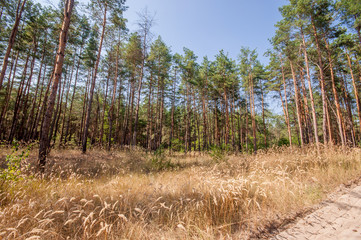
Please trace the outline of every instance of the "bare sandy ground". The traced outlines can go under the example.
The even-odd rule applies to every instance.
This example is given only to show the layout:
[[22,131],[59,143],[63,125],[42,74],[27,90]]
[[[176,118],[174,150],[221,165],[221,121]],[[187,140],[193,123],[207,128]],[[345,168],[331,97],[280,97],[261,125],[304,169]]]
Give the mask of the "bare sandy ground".
[[277,240],[301,240],[305,239],[320,240],[334,239],[341,240],[361,240],[361,185],[348,189],[343,189],[341,193],[340,192],[321,204],[319,209],[300,220],[292,226],[270,239]]

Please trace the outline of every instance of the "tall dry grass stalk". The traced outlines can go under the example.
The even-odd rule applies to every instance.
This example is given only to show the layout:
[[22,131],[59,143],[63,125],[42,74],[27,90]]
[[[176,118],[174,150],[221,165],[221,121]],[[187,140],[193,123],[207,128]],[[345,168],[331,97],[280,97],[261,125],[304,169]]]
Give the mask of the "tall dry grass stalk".
[[45,178],[29,178],[16,182],[9,182],[2,186],[0,197],[0,238],[7,239],[234,239],[247,239],[281,223],[285,219],[324,199],[327,194],[341,184],[361,176],[361,149],[340,149],[335,147],[331,150],[324,149],[322,154],[318,156],[314,147],[300,149],[275,149],[253,156],[247,155],[229,156],[227,161],[215,165],[208,156],[185,157],[176,155],[171,161],[178,163],[176,169],[159,172],[147,171],[147,157],[145,153],[137,152],[121,153],[92,152],[87,155],[83,155],[67,150],[53,152],[51,159],[53,163]]

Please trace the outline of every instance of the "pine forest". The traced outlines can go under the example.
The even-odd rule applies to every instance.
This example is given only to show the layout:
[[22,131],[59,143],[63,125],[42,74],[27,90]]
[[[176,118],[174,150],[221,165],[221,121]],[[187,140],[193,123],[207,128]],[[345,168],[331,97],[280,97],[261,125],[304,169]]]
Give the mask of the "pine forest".
[[267,239],[289,219],[322,201],[337,186],[361,177],[361,0],[286,0],[287,4],[278,8],[282,19],[275,23],[275,32],[269,40],[270,47],[265,53],[241,44],[234,60],[226,50],[220,49],[215,56],[199,56],[185,46],[182,52],[176,52],[152,29],[165,22],[157,22],[156,14],[144,8],[138,15],[136,30],[130,30],[130,24],[124,15],[129,9],[127,0],[63,0],[44,5],[35,0],[0,0],[0,239],[97,239]]

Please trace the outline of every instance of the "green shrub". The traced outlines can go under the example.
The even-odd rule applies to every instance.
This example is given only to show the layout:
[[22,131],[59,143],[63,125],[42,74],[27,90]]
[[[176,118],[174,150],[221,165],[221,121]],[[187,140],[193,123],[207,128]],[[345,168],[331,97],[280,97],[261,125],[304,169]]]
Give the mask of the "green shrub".
[[0,170],[0,178],[3,184],[8,181],[16,181],[23,180],[23,169],[24,165],[23,162],[28,158],[30,150],[32,146],[30,144],[25,150],[19,151],[19,145],[16,141],[13,146],[12,149],[12,153],[6,156],[6,168]]
[[171,161],[164,153],[163,149],[161,147],[154,152],[148,161],[148,169],[151,171],[162,171],[172,169],[176,166],[171,162]]
[[277,143],[277,146],[281,146],[279,147],[284,146],[290,145],[289,144],[289,140],[283,137],[279,139]]
[[215,145],[216,146],[212,146],[209,153],[213,160],[213,161],[217,163],[226,162],[228,159],[229,146],[225,145],[220,147]]

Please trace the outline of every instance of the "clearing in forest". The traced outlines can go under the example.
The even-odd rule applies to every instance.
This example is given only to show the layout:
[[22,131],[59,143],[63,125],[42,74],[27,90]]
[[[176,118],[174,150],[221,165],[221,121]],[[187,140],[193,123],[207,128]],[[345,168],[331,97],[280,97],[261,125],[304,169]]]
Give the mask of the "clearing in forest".
[[[300,148],[275,149],[253,155],[244,154],[219,156],[202,154],[188,155],[173,153],[151,154],[140,151],[115,151],[111,153],[100,150],[90,150],[87,155],[74,150],[54,150],[51,155],[43,179],[35,175],[31,167],[23,171],[13,181],[1,181],[0,237],[7,239],[25,239],[29,237],[44,239],[189,239],[239,239],[268,238],[287,223],[308,212],[317,204],[321,202],[342,183],[346,183],[360,177],[361,163],[361,149],[344,149],[322,150],[318,157],[316,148]],[[5,155],[18,156],[9,149],[3,149],[1,159],[5,161]],[[37,150],[31,151],[27,162],[35,163]]]

